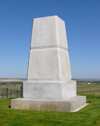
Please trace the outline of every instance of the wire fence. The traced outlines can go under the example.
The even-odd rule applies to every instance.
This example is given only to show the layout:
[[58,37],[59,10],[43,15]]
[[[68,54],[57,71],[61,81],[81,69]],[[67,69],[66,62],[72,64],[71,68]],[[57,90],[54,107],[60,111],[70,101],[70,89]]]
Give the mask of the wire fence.
[[18,97],[22,97],[22,85],[20,89],[21,90],[15,90],[7,88],[4,88],[0,89],[0,99],[5,98]]

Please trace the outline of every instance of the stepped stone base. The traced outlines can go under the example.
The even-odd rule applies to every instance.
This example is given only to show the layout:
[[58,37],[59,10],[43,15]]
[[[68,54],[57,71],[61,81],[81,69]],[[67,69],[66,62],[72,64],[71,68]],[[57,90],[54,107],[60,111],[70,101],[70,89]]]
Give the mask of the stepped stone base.
[[23,98],[11,99],[11,108],[20,109],[26,109],[41,110],[56,111],[64,111],[73,112],[77,111],[81,109],[87,105],[86,102],[86,96],[75,96],[66,100],[54,100],[38,99],[25,99]]

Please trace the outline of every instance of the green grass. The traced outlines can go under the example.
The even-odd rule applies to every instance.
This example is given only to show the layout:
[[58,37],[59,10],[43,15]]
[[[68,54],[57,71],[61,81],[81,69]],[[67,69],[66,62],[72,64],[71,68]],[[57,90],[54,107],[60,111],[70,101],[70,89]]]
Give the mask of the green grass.
[[[85,84],[77,84],[77,94],[80,95],[86,95],[87,97],[87,102],[90,103],[89,105],[79,111],[74,113],[72,112],[65,112],[47,111],[27,110],[18,110],[9,108],[10,104],[10,98],[6,99],[0,99],[0,126],[100,126],[100,83],[96,83],[94,84],[89,84],[91,85]],[[19,86],[14,85],[10,85],[9,89],[13,89],[15,90],[20,89]],[[3,88],[5,87],[6,89],[6,85],[2,85],[0,88],[4,89]]]
[[100,83],[94,83],[92,84],[77,84],[77,94],[80,95],[85,95],[89,98],[97,98],[95,97],[100,98]]
[[93,99],[89,98],[88,97],[87,102],[91,103],[89,105],[77,112],[62,112],[50,111],[46,111],[28,110],[18,110],[9,108],[10,104],[10,98],[6,99],[0,99],[0,126],[99,126],[100,124],[100,99]]

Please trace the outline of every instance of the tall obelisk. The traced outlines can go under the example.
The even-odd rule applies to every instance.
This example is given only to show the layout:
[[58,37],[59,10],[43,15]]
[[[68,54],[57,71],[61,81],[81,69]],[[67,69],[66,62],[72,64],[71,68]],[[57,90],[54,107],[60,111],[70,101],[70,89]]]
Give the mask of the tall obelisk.
[[[33,20],[33,26],[32,31],[31,44],[29,58],[27,81],[23,83],[23,97],[22,99],[12,100],[12,108],[16,108],[15,101],[17,105],[18,102],[20,103],[19,107],[17,106],[17,108],[26,109],[49,110],[64,111],[74,111],[84,105],[86,105],[86,97],[84,96],[77,96],[76,93],[76,81],[72,81],[71,78],[71,73],[69,57],[66,32],[65,26],[65,22],[62,19],[57,16],[48,16],[50,17],[37,18]],[[24,103],[24,108],[23,106]]]

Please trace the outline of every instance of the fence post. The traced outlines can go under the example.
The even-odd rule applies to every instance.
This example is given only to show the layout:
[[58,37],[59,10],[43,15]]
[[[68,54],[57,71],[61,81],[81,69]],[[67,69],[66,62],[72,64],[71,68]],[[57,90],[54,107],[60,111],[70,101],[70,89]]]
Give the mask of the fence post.
[[21,85],[21,97],[23,97],[23,90]]
[[18,89],[17,91],[17,98],[18,96]]
[[2,94],[2,99],[3,97],[3,92]]
[[8,98],[8,87],[7,89],[6,98]]

